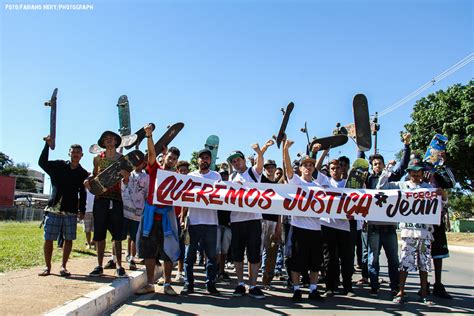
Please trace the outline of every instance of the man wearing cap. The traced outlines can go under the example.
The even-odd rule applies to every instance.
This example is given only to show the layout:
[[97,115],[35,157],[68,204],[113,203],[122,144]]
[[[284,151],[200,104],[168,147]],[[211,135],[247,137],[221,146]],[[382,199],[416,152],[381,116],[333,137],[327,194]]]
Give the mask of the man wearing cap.
[[[251,213],[232,211],[231,218],[232,241],[231,241],[234,263],[238,280],[238,285],[234,291],[233,296],[239,297],[246,294],[245,284],[243,279],[244,267],[244,253],[247,252],[247,257],[249,264],[249,296],[258,299],[264,299],[265,297],[262,291],[256,286],[259,268],[261,261],[261,240],[262,228],[261,223],[262,215],[258,213]],[[245,157],[241,151],[234,151],[228,156],[227,160],[232,166],[235,171],[230,178],[231,181],[239,183],[252,182],[260,182],[263,169],[263,155],[267,148],[274,144],[273,140],[268,140],[261,149],[257,144],[252,146],[257,155],[255,165],[249,168],[246,166]]]
[[[108,229],[111,232],[116,261],[116,275],[119,277],[127,277],[121,261],[122,249],[121,245],[123,225],[123,207],[121,189],[121,183],[119,180],[116,184],[103,193],[95,196],[93,209],[94,223],[94,235],[93,240],[96,242],[98,266],[88,275],[94,277],[103,275],[103,260],[104,256],[106,233]],[[95,157],[93,161],[94,168],[92,176],[96,176],[112,164],[123,155],[116,151],[121,142],[121,137],[117,134],[111,131],[105,131],[98,140],[98,145],[106,150]],[[88,179],[83,184],[90,190]]]
[[[262,245],[263,251],[262,260],[263,262],[262,267],[263,273],[262,282],[265,288],[271,288],[271,282],[274,276],[274,273],[278,248],[281,241],[281,216],[272,214],[262,214]],[[270,159],[265,161],[264,166],[264,173],[261,180],[262,183],[277,183],[275,178],[276,166],[276,162]]]
[[[198,243],[200,243],[207,257],[206,270],[206,289],[208,293],[216,295],[220,294],[215,285],[215,281],[217,273],[216,251],[217,237],[217,229],[218,221],[217,210],[190,207],[188,210],[188,217],[189,221],[188,230],[190,242],[186,249],[184,262],[185,276],[185,284],[181,292],[183,296],[194,292],[194,275],[193,270],[196,259],[196,252],[198,248]],[[210,169],[212,155],[210,150],[203,149],[198,152],[198,165],[199,169],[190,173],[188,175],[215,181],[221,181],[221,177],[219,173]]]
[[[291,221],[292,234],[291,239],[291,257],[289,261],[293,286],[293,294],[292,301],[299,302],[302,298],[302,293],[300,289],[300,277],[303,272],[310,270],[310,292],[307,298],[317,301],[323,301],[323,299],[317,291],[318,273],[321,267],[322,259],[322,244],[320,219],[314,217],[292,216]],[[313,174],[315,170],[315,159],[308,156],[303,156],[300,161],[300,168],[301,176],[296,175],[293,170],[289,153],[289,149],[294,142],[290,140],[286,140],[283,149],[283,156],[285,169],[289,184],[301,186],[311,186],[322,187],[325,183],[325,178],[318,173],[317,179],[313,179]]]
[[[402,244],[399,269],[400,273],[399,291],[394,298],[394,302],[400,304],[405,301],[405,285],[408,273],[419,271],[421,290],[419,301],[427,305],[432,305],[433,303],[427,299],[427,294],[428,287],[427,278],[428,274],[431,270],[431,242],[433,239],[434,226],[430,224],[400,223]],[[390,172],[385,172],[380,176],[376,189],[386,189],[413,190],[423,188],[433,188],[430,184],[423,182],[423,173],[425,169],[423,163],[420,159],[411,159],[406,169],[410,177],[410,181],[389,182]],[[443,201],[446,199],[443,190],[439,188],[436,192],[443,197]]]
[[63,277],[71,276],[66,266],[72,247],[73,242],[76,238],[77,223],[77,219],[83,219],[86,208],[86,192],[82,184],[89,174],[79,163],[83,155],[82,148],[79,144],[71,145],[69,151],[70,161],[58,160],[52,161],[48,160],[49,148],[52,139],[48,135],[44,140],[46,141],[38,163],[41,168],[50,176],[51,180],[52,189],[48,204],[45,210],[44,227],[44,256],[46,267],[38,276],[45,276],[50,275],[51,269],[51,260],[53,252],[53,242],[58,239],[59,234],[64,234],[64,241],[62,263],[59,273]]
[[[231,212],[224,210],[217,210],[218,217],[217,238],[217,252],[218,268],[219,272],[218,275],[218,279],[227,282],[231,281],[230,277],[225,271],[225,267],[227,256],[230,246],[232,238],[230,216]],[[228,170],[224,169],[220,169],[219,174],[221,175],[222,181],[229,181],[229,174]]]
[[158,169],[162,169],[170,171],[174,169],[178,161],[180,154],[179,148],[173,147],[169,148],[164,155],[162,166],[158,164],[157,157],[152,136],[153,130],[151,124],[145,125],[145,131],[147,140],[148,158],[148,164],[146,169],[150,177],[148,193],[142,218],[141,226],[139,232],[139,253],[140,257],[144,258],[147,278],[147,285],[137,291],[136,294],[155,293],[154,281],[155,273],[155,266],[158,260],[163,260],[163,271],[164,279],[163,290],[165,295],[172,296],[178,295],[171,286],[171,278],[173,262],[178,260],[179,256],[179,244],[176,218],[173,208],[168,206],[153,204],[153,199],[155,192],[155,185]]
[[[350,222],[346,219],[321,218],[323,247],[324,247],[325,272],[326,296],[333,296],[338,286],[340,271],[342,275],[343,294],[351,296],[353,295],[352,283],[354,250],[353,245],[355,237],[351,232]],[[347,180],[343,178],[343,170],[338,159],[334,159],[329,162],[329,167],[330,177],[322,176],[323,178],[326,177],[326,181],[330,187],[337,188],[344,188]]]

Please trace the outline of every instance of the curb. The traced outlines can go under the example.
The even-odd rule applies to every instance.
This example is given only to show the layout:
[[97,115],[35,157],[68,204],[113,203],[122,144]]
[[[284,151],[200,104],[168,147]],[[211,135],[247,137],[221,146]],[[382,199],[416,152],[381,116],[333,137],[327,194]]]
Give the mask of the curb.
[[449,251],[456,252],[464,253],[469,254],[474,254],[474,247],[463,246],[449,245],[448,243],[448,247]]
[[[64,304],[44,313],[44,315],[50,316],[63,315],[88,315],[101,315],[122,303],[136,291],[145,285],[147,281],[145,269],[140,270],[129,273],[129,278],[122,278],[114,280],[111,284],[104,286],[99,289],[84,295],[78,299],[64,303]],[[155,267],[155,279],[161,276],[163,271],[162,267]]]

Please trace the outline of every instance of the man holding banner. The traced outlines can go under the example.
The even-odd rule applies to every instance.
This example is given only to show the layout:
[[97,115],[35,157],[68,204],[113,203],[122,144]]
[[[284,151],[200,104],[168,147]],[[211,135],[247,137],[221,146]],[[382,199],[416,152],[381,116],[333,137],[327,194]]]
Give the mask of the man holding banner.
[[[217,229],[218,221],[217,210],[201,208],[189,208],[188,211],[189,224],[188,229],[190,239],[190,243],[186,248],[184,263],[185,275],[185,284],[180,294],[185,295],[190,294],[194,292],[194,275],[193,270],[196,259],[196,254],[198,247],[198,243],[200,243],[207,257],[206,270],[206,288],[209,294],[217,295],[221,293],[215,288],[215,282],[217,271],[216,253],[217,249]],[[211,159],[212,155],[208,149],[202,149],[198,154],[198,162],[199,170],[191,172],[189,175],[216,181],[220,181],[221,177],[218,172],[210,170]]]
[[[238,280],[238,285],[235,289],[233,296],[243,296],[246,292],[245,285],[243,280],[244,264],[244,254],[246,249],[249,265],[249,296],[258,299],[264,299],[265,297],[262,291],[256,286],[258,274],[261,262],[261,240],[262,228],[261,223],[262,217],[261,213],[253,213],[233,211],[231,214],[232,247],[234,263]],[[231,175],[230,180],[242,184],[248,182],[260,182],[264,161],[263,155],[267,148],[274,144],[273,140],[268,140],[260,150],[258,144],[251,146],[257,154],[255,165],[247,168],[244,154],[240,151],[235,151],[230,154],[227,160],[236,171]]]
[[[300,275],[305,271],[310,271],[310,291],[308,298],[312,300],[323,301],[323,299],[317,291],[318,273],[320,269],[322,261],[322,243],[320,219],[314,217],[292,216],[291,223],[292,234],[291,239],[291,256],[290,261],[291,277],[294,291],[292,299],[296,302],[302,301],[302,293],[300,289]],[[318,178],[314,181],[312,176],[315,169],[316,160],[308,156],[302,157],[300,161],[300,168],[301,176],[295,175],[293,171],[289,154],[289,149],[294,142],[290,140],[286,140],[284,144],[284,164],[289,184],[300,186],[309,186],[322,188],[326,180],[321,173],[318,173]]]
[[[431,242],[433,239],[433,224],[417,223],[405,222],[407,223],[400,223],[402,243],[400,261],[400,280],[399,291],[394,298],[394,302],[400,304],[404,302],[406,280],[409,272],[414,272],[419,271],[421,287],[421,295],[419,301],[427,305],[431,305],[434,303],[427,299],[427,293],[428,287],[427,278],[428,274],[431,270]],[[415,158],[410,161],[406,169],[410,177],[410,181],[396,182],[388,182],[389,173],[382,174],[377,185],[377,189],[395,189],[407,191],[422,188],[433,188],[430,184],[423,181],[423,177],[424,165],[420,159]],[[438,188],[436,195],[443,196],[443,190]],[[408,194],[408,192],[403,193]]]

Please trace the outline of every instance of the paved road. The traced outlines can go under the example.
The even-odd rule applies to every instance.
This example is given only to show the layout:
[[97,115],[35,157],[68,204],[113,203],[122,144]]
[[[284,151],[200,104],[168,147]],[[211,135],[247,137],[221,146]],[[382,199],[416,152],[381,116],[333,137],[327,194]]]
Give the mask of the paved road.
[[[221,297],[213,297],[205,294],[203,281],[204,277],[202,267],[196,267],[198,279],[196,286],[198,292],[188,297],[168,297],[162,294],[162,288],[157,286],[158,293],[141,296],[133,296],[124,304],[114,311],[112,315],[122,316],[127,315],[169,315],[173,314],[186,315],[218,315],[222,316],[235,315],[268,315],[272,314],[287,315],[307,315],[364,314],[379,314],[383,313],[392,315],[445,313],[456,314],[474,314],[474,254],[451,253],[451,258],[445,260],[443,276],[447,289],[455,298],[451,300],[444,300],[433,297],[436,306],[426,307],[416,301],[418,297],[416,293],[419,287],[419,279],[417,275],[411,274],[408,281],[408,302],[401,306],[392,303],[388,290],[388,284],[384,283],[377,299],[369,296],[367,288],[355,288],[356,296],[350,298],[339,296],[327,299],[324,303],[312,303],[304,300],[298,304],[292,304],[290,291],[285,288],[282,281],[275,282],[276,290],[272,291],[265,291],[267,298],[261,302],[250,297],[232,298],[232,291],[236,284],[234,280],[230,285],[219,283],[218,288],[223,291]],[[385,260],[382,252],[382,276],[387,280]],[[175,290],[180,291],[181,286],[174,285]],[[354,276],[354,280],[360,278],[358,274]]]

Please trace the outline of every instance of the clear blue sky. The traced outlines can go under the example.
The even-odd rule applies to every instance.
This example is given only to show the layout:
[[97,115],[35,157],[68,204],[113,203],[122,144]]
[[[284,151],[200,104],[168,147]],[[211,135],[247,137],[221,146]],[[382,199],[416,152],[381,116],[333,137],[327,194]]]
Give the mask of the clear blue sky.
[[[180,121],[185,123],[185,128],[172,144],[180,148],[184,159],[189,159],[192,151],[201,149],[208,135],[217,134],[221,140],[219,155],[223,159],[234,148],[251,154],[250,144],[256,142],[262,144],[278,131],[281,119],[280,109],[292,101],[296,104],[287,131],[288,137],[296,141],[291,155],[304,151],[306,138],[299,130],[307,120],[311,136],[328,136],[337,122],[352,123],[352,97],[361,92],[368,96],[370,112],[382,111],[473,51],[473,1],[440,1],[194,1],[78,1],[93,6],[93,10],[84,11],[8,10],[5,3],[25,3],[20,1],[1,2],[1,49],[0,150],[18,162],[24,162],[39,170],[37,160],[44,144],[41,138],[49,132],[49,109],[43,106],[54,88],[58,86],[57,148],[49,154],[51,159],[67,159],[68,146],[73,143],[82,144],[85,150],[106,130],[118,130],[117,98],[124,93],[129,96],[133,131],[150,122],[157,124],[156,137],[170,124]],[[414,100],[380,119],[379,149],[390,159],[401,146],[398,133],[409,120]],[[458,83],[466,83],[474,76],[472,63],[425,92],[417,98]],[[332,156],[343,154],[354,158],[356,146],[350,143],[333,151]],[[274,145],[265,157],[281,161],[279,150]],[[86,152],[81,163],[91,171],[93,156]]]

